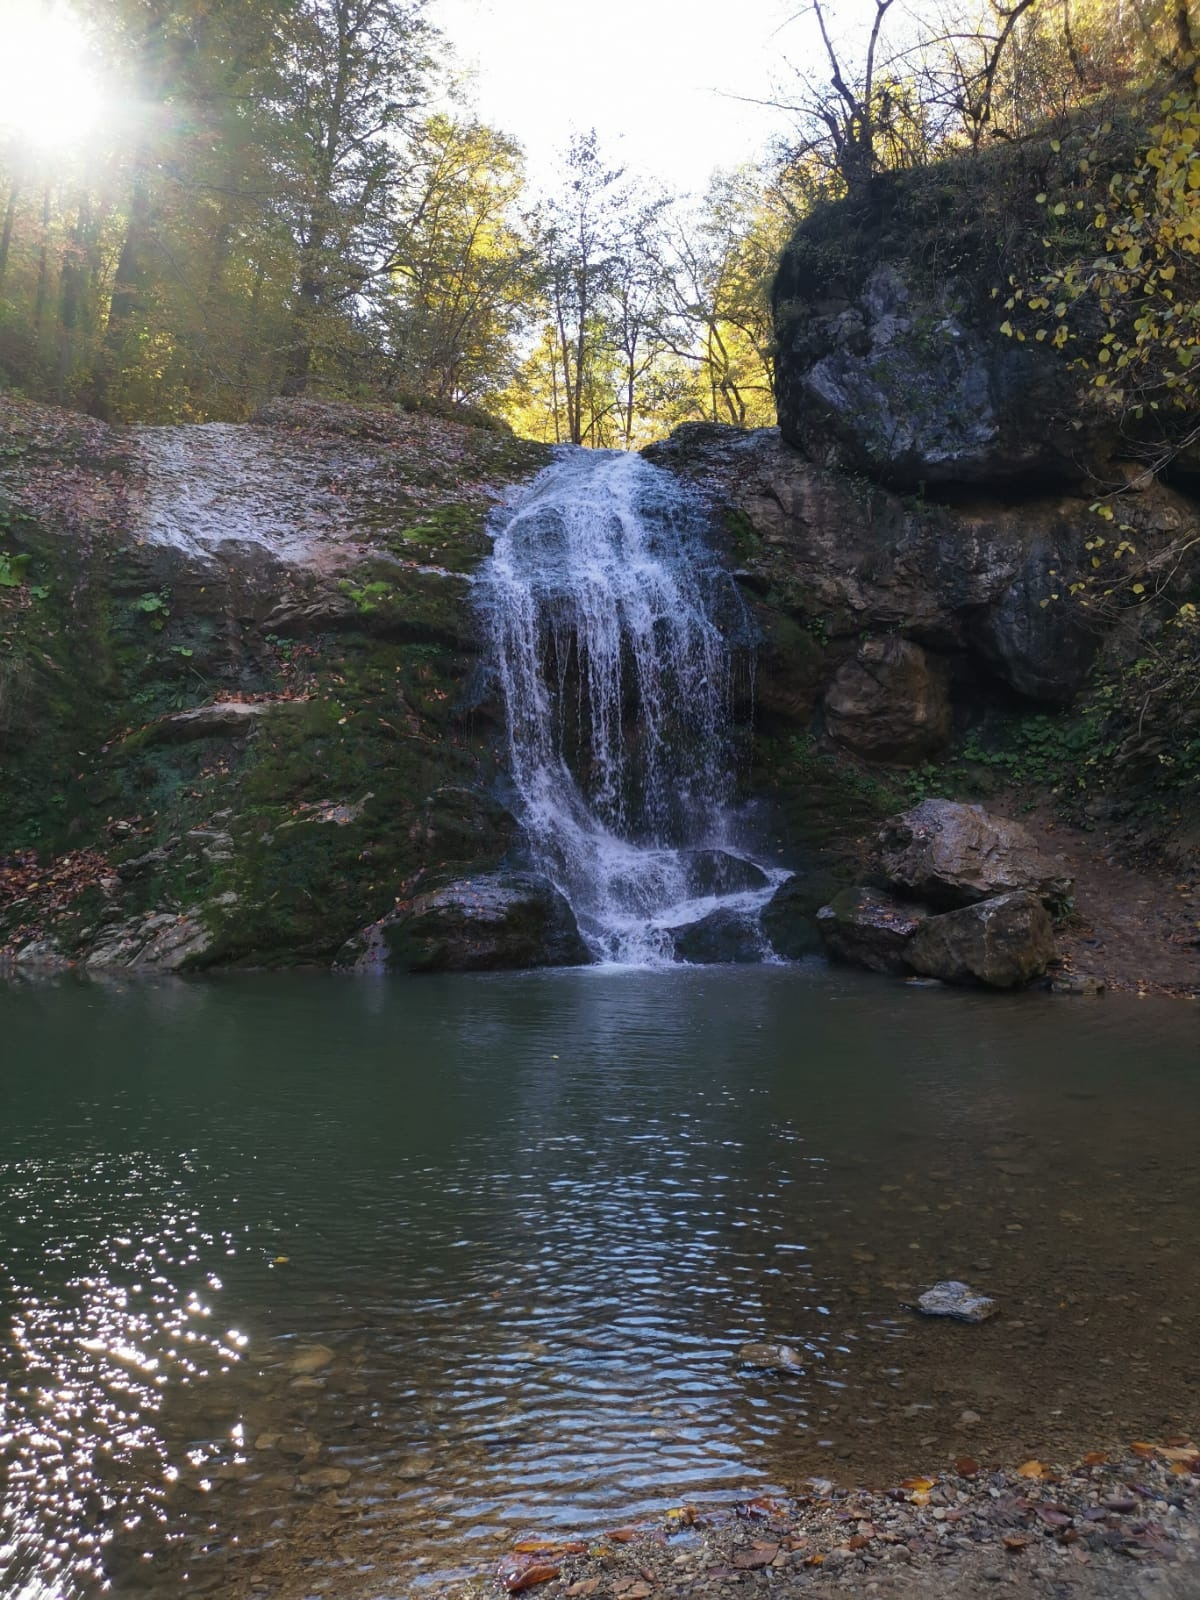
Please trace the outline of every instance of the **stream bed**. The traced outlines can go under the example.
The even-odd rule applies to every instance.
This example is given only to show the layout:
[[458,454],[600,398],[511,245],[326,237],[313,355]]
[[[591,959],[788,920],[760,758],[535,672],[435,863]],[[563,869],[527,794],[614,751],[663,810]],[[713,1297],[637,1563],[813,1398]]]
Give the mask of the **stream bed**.
[[[190,981],[62,980],[0,984],[0,1592],[9,1600],[76,1600],[108,1577],[115,1596],[402,1600],[502,1552],[521,1534],[604,1530],[669,1507],[799,1487],[809,1475],[880,1485],[969,1456],[1009,1464],[1185,1432],[1200,1420],[1195,1243],[1200,1231],[1200,1011],[1186,1002],[995,996],[908,986],[812,964],[795,967],[579,971],[377,982],[308,975]],[[1001,1314],[980,1327],[918,1318],[906,1304],[940,1278],[961,1278],[999,1299]],[[776,1376],[740,1363],[744,1343],[788,1343],[802,1364]]]

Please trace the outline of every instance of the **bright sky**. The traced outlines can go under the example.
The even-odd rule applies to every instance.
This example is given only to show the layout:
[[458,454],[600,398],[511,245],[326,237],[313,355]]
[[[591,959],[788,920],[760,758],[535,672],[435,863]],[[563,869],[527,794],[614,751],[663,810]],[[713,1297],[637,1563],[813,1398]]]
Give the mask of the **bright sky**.
[[[714,167],[735,165],[758,154],[779,122],[778,114],[721,95],[768,96],[772,72],[779,67],[782,40],[774,31],[800,8],[799,0],[607,0],[593,6],[577,0],[432,0],[431,15],[453,41],[463,65],[475,71],[474,100],[483,119],[515,136],[526,148],[532,177],[545,180],[572,132],[596,128],[605,152],[629,169],[656,176],[672,191],[701,190]],[[794,29],[782,36],[794,43]]]

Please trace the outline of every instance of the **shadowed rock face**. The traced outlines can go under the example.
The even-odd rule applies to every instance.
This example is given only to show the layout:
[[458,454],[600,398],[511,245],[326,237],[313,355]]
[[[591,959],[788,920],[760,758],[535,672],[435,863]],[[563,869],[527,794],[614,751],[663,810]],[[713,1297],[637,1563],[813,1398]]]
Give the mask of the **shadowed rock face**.
[[888,820],[879,834],[875,863],[880,878],[891,891],[941,909],[951,909],[1021,890],[1054,907],[1063,904],[1070,895],[1071,881],[1058,864],[1044,855],[1022,824],[990,814],[984,807],[931,798],[906,813]]
[[[770,728],[808,728],[818,705],[832,706],[831,734],[869,759],[903,764],[924,759],[944,736],[946,710],[939,681],[977,700],[989,685],[1051,707],[1067,705],[1083,686],[1106,633],[1103,621],[1063,597],[1074,575],[1091,570],[1087,545],[1098,526],[1088,498],[1044,492],[1015,504],[978,490],[950,505],[910,496],[827,469],[788,443],[777,430],[744,431],[710,424],[689,424],[646,452],[652,461],[701,484],[734,527],[731,556],[762,637],[755,688],[759,715]],[[1123,510],[1134,544],[1149,557],[1179,544],[1196,513],[1184,496],[1153,486],[1131,498]],[[916,690],[924,707],[908,715],[901,701]]]
[[864,758],[907,765],[915,763],[945,747],[952,733],[948,666],[915,643],[897,636],[867,637],[854,657],[843,663],[825,696],[826,725],[833,739]]

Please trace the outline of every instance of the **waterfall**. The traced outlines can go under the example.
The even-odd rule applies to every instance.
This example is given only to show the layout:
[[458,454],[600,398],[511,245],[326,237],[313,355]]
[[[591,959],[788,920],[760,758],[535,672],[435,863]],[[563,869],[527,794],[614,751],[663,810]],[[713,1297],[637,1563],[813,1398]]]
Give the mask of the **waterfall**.
[[719,914],[751,924],[785,873],[760,866],[734,843],[730,806],[733,786],[730,723],[733,659],[728,635],[741,603],[706,540],[705,506],[670,475],[631,454],[571,449],[543,472],[518,503],[495,518],[493,553],[481,572],[478,591],[506,716],[509,760],[517,807],[536,864],[568,898],[585,940],[599,960],[651,965],[676,959],[683,932]]

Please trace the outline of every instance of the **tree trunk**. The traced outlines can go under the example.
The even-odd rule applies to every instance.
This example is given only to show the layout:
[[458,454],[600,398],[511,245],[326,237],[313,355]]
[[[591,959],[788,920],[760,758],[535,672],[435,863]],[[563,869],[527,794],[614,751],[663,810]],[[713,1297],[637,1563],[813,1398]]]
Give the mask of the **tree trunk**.
[[3,226],[0,230],[0,289],[2,289],[6,274],[11,246],[11,242],[17,207],[20,195],[20,188],[18,182],[13,182],[10,188],[4,216]]

